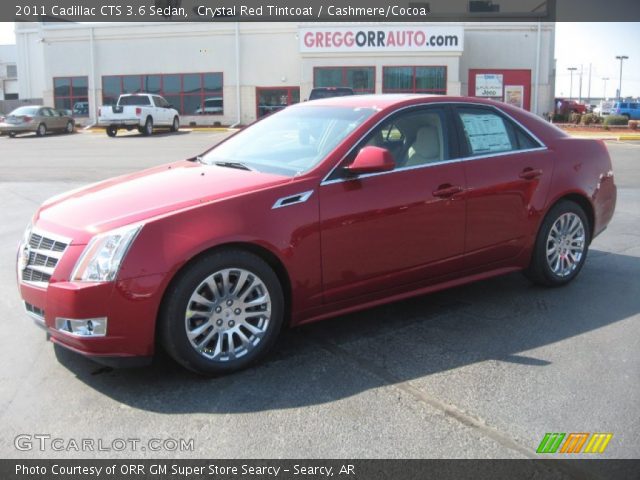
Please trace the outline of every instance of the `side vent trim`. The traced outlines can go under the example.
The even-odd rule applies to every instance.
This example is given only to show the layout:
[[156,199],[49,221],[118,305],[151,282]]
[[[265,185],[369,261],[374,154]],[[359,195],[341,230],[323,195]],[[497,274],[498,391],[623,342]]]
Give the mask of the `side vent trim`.
[[280,198],[273,204],[272,209],[276,209],[289,206],[306,202],[310,198],[313,193],[313,190],[308,191]]

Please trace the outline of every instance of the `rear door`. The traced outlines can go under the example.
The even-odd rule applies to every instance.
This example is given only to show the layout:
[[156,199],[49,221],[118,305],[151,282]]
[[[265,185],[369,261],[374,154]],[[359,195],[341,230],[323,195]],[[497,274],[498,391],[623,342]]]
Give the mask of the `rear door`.
[[458,125],[461,148],[465,157],[464,166],[468,190],[466,196],[467,211],[465,249],[465,267],[474,268],[513,258],[521,252],[537,225],[540,213],[544,208],[553,170],[553,157],[546,147],[522,126],[496,108],[480,106],[455,107],[455,118]]
[[172,114],[171,110],[168,107],[168,103],[161,97],[154,95],[152,98],[154,106],[154,118],[157,124],[167,125],[173,120],[170,118]]

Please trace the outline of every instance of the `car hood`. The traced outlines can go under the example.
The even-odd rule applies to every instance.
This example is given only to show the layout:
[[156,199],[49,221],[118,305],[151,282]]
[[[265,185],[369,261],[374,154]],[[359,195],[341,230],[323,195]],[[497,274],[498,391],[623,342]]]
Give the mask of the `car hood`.
[[150,169],[104,181],[62,194],[47,200],[37,212],[35,222],[39,228],[72,238],[77,245],[83,243],[98,233],[179,210],[291,181],[289,177],[225,167],[205,165],[198,162],[184,161]]

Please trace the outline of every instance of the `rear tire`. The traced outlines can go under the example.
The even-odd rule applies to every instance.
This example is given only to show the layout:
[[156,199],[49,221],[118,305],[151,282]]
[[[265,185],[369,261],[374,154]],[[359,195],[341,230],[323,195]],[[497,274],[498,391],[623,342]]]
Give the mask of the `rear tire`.
[[584,210],[576,203],[566,200],[562,200],[552,207],[546,216],[538,232],[530,265],[524,273],[533,283],[549,287],[556,287],[566,285],[576,277],[584,265],[587,255],[590,242],[590,225]]
[[106,128],[106,132],[109,137],[115,137],[117,134],[117,130],[118,130],[116,126],[111,125],[107,127]]
[[143,132],[142,132],[144,136],[148,136],[152,135],[153,131],[153,121],[152,117],[147,117],[144,127]]
[[16,136],[16,132],[9,132],[8,135],[11,138],[15,138]]
[[226,374],[245,368],[263,358],[273,346],[280,332],[284,316],[284,302],[282,288],[276,275],[269,265],[258,256],[242,250],[225,250],[205,254],[189,265],[174,279],[165,294],[159,317],[159,338],[166,351],[179,363],[188,369],[201,374],[210,375]]
[[37,136],[41,137],[45,136],[47,132],[47,128],[45,124],[44,123],[40,123],[37,128],[36,133]]

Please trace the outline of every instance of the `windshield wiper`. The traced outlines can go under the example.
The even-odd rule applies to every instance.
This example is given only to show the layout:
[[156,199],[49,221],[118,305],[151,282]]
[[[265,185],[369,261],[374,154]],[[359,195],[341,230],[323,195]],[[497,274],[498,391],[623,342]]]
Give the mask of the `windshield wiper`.
[[248,166],[247,165],[240,162],[218,161],[217,161],[213,163],[218,166],[224,167],[235,168],[249,171],[253,171],[253,169]]

